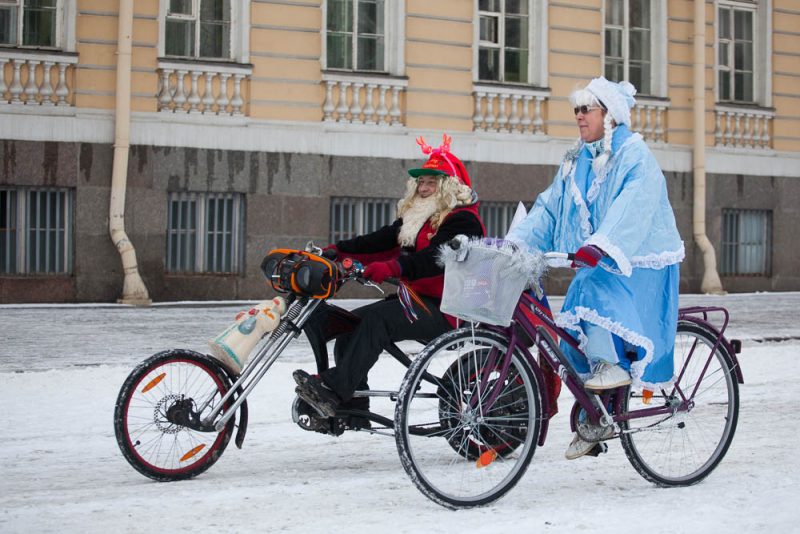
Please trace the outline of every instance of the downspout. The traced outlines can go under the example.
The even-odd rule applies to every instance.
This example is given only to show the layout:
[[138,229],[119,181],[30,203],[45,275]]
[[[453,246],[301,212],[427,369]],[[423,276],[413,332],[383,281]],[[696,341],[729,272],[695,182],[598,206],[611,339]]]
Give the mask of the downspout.
[[131,84],[131,65],[133,10],[133,0],[120,0],[119,4],[115,126],[115,137],[109,215],[109,230],[111,238],[121,257],[124,275],[122,295],[117,301],[121,303],[144,306],[151,304],[147,289],[138,272],[135,250],[124,229],[124,216],[129,148]]
[[694,0],[694,27],[693,44],[694,51],[693,74],[693,166],[694,181],[693,186],[693,237],[702,254],[704,266],[701,288],[702,293],[720,294],[724,292],[717,270],[715,251],[706,233],[706,182],[705,159],[705,70],[706,66],[705,55],[705,0]]

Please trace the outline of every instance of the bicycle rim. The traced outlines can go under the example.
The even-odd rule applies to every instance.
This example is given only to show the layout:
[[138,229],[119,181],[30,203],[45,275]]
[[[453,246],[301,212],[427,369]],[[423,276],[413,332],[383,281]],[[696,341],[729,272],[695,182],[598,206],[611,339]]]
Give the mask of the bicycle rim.
[[[402,463],[415,485],[427,496],[439,504],[451,508],[464,508],[488,504],[501,497],[515,485],[524,473],[533,456],[539,433],[540,404],[538,384],[528,363],[518,354],[513,354],[507,377],[501,380],[500,363],[489,365],[492,350],[500,357],[506,352],[506,339],[493,332],[464,329],[446,334],[428,346],[408,371],[400,389],[395,417],[396,440]],[[492,385],[499,384],[499,394],[493,404],[488,405],[490,388],[481,391],[479,385],[482,380]]]
[[202,418],[217,406],[227,390],[227,385],[222,373],[214,363],[183,353],[167,353],[149,359],[132,372],[121,390],[115,413],[115,430],[120,448],[131,465],[144,475],[160,481],[190,478],[208,469],[220,456],[227,445],[233,430],[233,417],[221,431],[198,431],[170,421],[167,414],[179,402],[187,403]]
[[[646,479],[660,486],[685,486],[697,483],[713,471],[725,455],[734,435],[738,417],[738,385],[731,360],[720,346],[712,353],[716,337],[707,330],[695,324],[680,322],[678,328],[675,347],[675,374],[679,377],[676,384],[686,397],[690,397],[692,408],[672,414],[631,420],[625,425],[621,440],[627,456],[636,470]],[[681,399],[676,387],[655,392],[649,406],[676,405]],[[628,394],[627,410],[644,408],[640,394]]]

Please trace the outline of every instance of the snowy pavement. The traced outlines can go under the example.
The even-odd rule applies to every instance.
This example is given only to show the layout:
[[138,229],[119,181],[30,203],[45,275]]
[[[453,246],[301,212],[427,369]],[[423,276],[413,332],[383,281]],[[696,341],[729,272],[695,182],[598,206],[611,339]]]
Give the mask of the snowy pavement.
[[[570,438],[567,416],[573,397],[563,393],[545,445],[538,449],[526,476],[506,497],[486,508],[452,512],[433,504],[413,487],[400,464],[392,437],[349,432],[338,439],[302,431],[291,422],[292,369],[314,365],[309,346],[302,339],[290,347],[251,396],[249,430],[242,451],[231,445],[218,463],[193,481],[157,484],[135,472],[124,460],[114,438],[112,416],[118,389],[134,365],[154,352],[178,346],[206,352],[205,341],[224,329],[244,303],[187,303],[138,309],[118,305],[33,306],[0,305],[0,402],[4,408],[0,436],[0,533],[79,532],[343,532],[612,532],[623,534],[667,530],[678,533],[797,532],[800,527],[800,461],[793,448],[800,377],[800,293],[763,293],[725,296],[682,295],[681,305],[725,306],[732,312],[728,336],[744,340],[740,361],[744,372],[738,430],[728,454],[712,476],[694,487],[664,490],[650,485],[633,470],[616,441],[607,455],[568,462],[562,456]],[[372,370],[371,383],[375,389],[396,389],[404,370],[387,357]],[[391,416],[393,406],[387,401],[375,410]],[[347,308],[360,302],[345,301]]]

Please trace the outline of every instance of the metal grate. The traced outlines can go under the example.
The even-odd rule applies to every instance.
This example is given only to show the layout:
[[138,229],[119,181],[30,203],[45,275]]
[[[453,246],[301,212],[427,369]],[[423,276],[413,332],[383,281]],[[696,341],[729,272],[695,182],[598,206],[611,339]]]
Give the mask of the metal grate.
[[722,249],[721,275],[746,275],[767,276],[771,275],[771,256],[772,252],[771,237],[772,215],[770,210],[756,210],[724,209],[723,214]]
[[242,241],[244,221],[243,198],[241,194],[227,193],[183,193],[170,193],[169,199],[167,229],[167,252],[166,267],[168,272],[240,273],[243,262],[243,245]]
[[346,197],[333,197],[331,201],[330,223],[331,233],[331,242],[334,243],[340,240],[348,239],[374,231],[393,222],[396,217],[396,201],[391,199],[377,199]]
[[43,189],[15,189],[5,188],[0,190],[0,272],[24,274],[70,274],[72,269],[72,190],[49,188]]
[[486,228],[486,233],[488,237],[504,237],[508,231],[510,225],[516,210],[518,203],[514,202],[481,202],[479,206],[479,213],[483,221]]

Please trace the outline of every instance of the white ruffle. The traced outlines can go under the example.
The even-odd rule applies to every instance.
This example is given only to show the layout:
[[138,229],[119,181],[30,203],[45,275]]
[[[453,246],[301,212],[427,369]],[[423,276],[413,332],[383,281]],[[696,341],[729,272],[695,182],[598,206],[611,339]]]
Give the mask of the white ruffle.
[[572,167],[571,171],[568,177],[568,183],[572,197],[574,203],[577,207],[580,219],[580,225],[583,232],[584,239],[592,234],[593,230],[590,219],[590,213],[586,204],[579,190],[575,181],[575,172],[577,168],[576,162]]
[[556,314],[555,321],[558,326],[578,333],[579,347],[583,351],[588,341],[588,339],[579,323],[583,320],[596,325],[616,335],[629,344],[645,349],[644,358],[631,364],[631,375],[634,387],[645,388],[653,390],[671,385],[675,379],[674,375],[669,381],[661,383],[649,383],[641,380],[646,367],[653,359],[654,346],[652,340],[625,327],[620,323],[601,315],[594,309],[579,306],[570,312],[563,312]]
[[648,268],[653,269],[661,269],[674,264],[682,262],[685,257],[685,251],[684,242],[682,241],[679,249],[674,251],[666,251],[659,253],[655,253],[644,256],[635,256],[630,260],[634,267]]
[[[586,243],[591,245],[595,245],[605,252],[610,258],[614,260],[619,268],[619,272],[614,269],[606,268],[612,272],[618,272],[625,276],[631,276],[632,272],[632,267],[631,262],[624,253],[603,234],[595,234],[588,239]],[[600,263],[605,268],[605,264]]]
[[594,202],[599,195],[601,186],[606,180],[616,158],[616,154],[622,151],[622,149],[632,142],[643,139],[640,133],[633,133],[617,150],[616,152],[611,153],[609,159],[604,166],[600,174],[596,174],[596,176],[587,192],[587,201],[590,203]]

